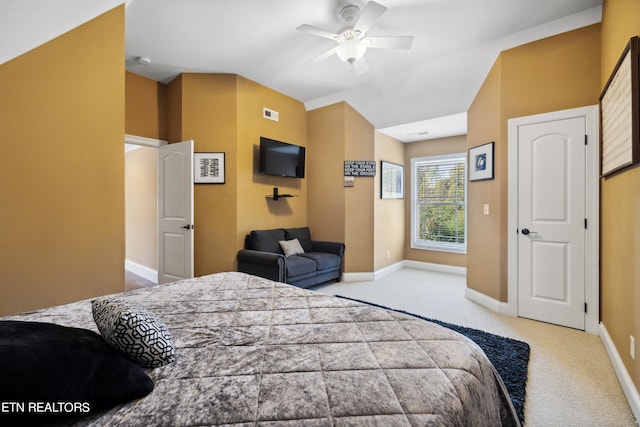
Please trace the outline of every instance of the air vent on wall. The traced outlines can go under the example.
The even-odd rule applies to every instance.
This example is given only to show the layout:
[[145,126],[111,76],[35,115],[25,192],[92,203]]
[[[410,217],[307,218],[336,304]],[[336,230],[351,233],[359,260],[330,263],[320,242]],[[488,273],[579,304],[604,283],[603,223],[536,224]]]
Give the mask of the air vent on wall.
[[279,113],[276,111],[269,109],[265,107],[264,109],[263,107],[263,117],[277,122],[278,120],[279,122]]

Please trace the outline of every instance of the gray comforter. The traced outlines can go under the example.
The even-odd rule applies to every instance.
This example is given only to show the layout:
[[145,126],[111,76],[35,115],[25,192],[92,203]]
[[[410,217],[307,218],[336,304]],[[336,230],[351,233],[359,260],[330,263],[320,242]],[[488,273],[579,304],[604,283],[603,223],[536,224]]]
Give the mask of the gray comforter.
[[[121,298],[153,311],[168,325],[176,347],[176,362],[147,372],[155,383],[155,390],[146,397],[80,421],[78,425],[146,425],[184,426],[203,425],[326,426],[337,425],[396,426],[485,426],[520,425],[500,378],[480,348],[466,337],[438,325],[408,316],[233,271],[120,294]],[[98,331],[92,317],[90,300],[9,317],[4,319],[43,321]]]

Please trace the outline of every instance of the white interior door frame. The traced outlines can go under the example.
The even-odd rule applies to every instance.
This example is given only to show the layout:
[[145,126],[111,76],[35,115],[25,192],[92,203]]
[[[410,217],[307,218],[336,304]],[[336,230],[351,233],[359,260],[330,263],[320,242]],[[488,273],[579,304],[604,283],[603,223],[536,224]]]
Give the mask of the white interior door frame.
[[599,110],[598,105],[590,106],[517,118],[508,120],[508,301],[506,309],[500,312],[512,316],[518,316],[518,162],[518,130],[520,126],[579,117],[584,117],[586,122],[587,147],[586,160],[586,211],[588,223],[586,235],[586,247],[585,274],[586,282],[585,297],[588,309],[586,314],[585,331],[594,334],[599,334],[599,195],[600,167]]
[[144,137],[127,134],[125,134],[125,144],[130,144],[142,146],[146,146],[156,148],[166,145],[169,143],[167,141]]

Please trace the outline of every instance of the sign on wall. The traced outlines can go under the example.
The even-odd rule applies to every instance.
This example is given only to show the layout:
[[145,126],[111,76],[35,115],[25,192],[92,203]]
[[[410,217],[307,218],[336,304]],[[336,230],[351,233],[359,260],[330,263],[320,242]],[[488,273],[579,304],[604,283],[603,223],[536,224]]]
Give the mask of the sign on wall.
[[363,177],[375,177],[376,173],[376,161],[344,161],[344,176]]

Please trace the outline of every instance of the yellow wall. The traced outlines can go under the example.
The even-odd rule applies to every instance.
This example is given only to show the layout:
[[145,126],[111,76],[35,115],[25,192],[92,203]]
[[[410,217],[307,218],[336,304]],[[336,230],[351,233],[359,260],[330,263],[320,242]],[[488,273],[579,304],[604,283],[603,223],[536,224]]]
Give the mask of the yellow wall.
[[[346,224],[344,219],[346,198],[343,176],[344,168],[344,152],[345,136],[344,104],[336,104],[313,110],[308,112],[308,140],[306,173],[308,181],[307,188],[309,196],[307,204],[307,213],[308,223],[312,233],[312,237],[327,241],[344,242]],[[347,247],[346,252],[351,248]]]
[[[640,169],[637,167],[601,181],[601,320],[611,337],[624,364],[636,387],[640,389],[640,358],[631,359],[629,352],[629,335],[640,338],[640,264],[638,260],[640,251]],[[602,55],[600,89],[604,87],[629,38],[640,35],[640,0],[605,0],[603,8],[602,37]],[[636,348],[636,355],[640,349]]]
[[[597,104],[600,90],[600,23],[531,43],[502,52],[473,102],[468,112],[468,125],[467,148],[495,141],[495,180],[469,183],[468,190],[468,231],[467,286],[500,301],[507,301],[507,173],[508,142],[507,119]],[[483,203],[490,203],[492,215],[483,216]]]
[[[276,177],[259,173],[259,145],[261,136],[301,146],[307,147],[307,114],[303,103],[242,77],[238,77],[238,200],[236,245],[238,250],[244,246],[244,238],[251,230],[294,227],[302,227],[307,225],[307,178]],[[292,194],[296,197],[276,200],[266,197],[273,193],[273,187],[278,187],[281,194]],[[278,111],[279,121],[273,121],[263,117],[263,107]]]
[[3,119],[0,131],[0,221],[3,225],[0,234],[0,260],[3,276],[0,286],[0,315],[46,307],[123,290],[124,238],[124,70],[124,6],[120,6],[39,47],[0,66],[0,115]]
[[[170,114],[179,114],[179,118],[169,117],[169,127],[170,142],[194,140],[194,152],[225,152],[226,184],[195,184],[194,195],[194,275],[198,276],[216,272],[233,270],[237,249],[232,243],[236,241],[237,214],[238,136],[238,123],[237,76],[225,74],[195,74],[187,73],[169,84]],[[175,132],[170,126],[178,124],[180,132]]]
[[[501,204],[507,204],[506,195],[501,192],[502,180],[506,181],[507,170],[506,165],[496,163],[501,152],[497,144],[506,144],[507,137],[502,118],[502,56],[500,56],[489,73],[468,111],[467,133],[467,148],[473,147],[493,141],[496,156],[494,180],[471,182],[467,183],[467,286],[495,299],[506,301],[506,261],[502,268],[503,252],[506,252],[506,246],[502,246],[501,234],[506,227],[507,217],[502,214]],[[488,217],[482,214],[483,204],[489,204],[491,213]],[[505,162],[505,156],[501,156],[500,161]],[[501,276],[505,270],[504,283]]]
[[[383,133],[375,132],[375,156],[378,169],[374,184],[375,215],[374,222],[375,226],[374,237],[374,272],[399,262],[405,259],[405,200],[409,200],[409,188],[410,164],[405,162],[405,144]],[[404,199],[381,199],[381,160],[405,166],[404,188],[405,190]]]
[[411,159],[428,156],[435,156],[459,153],[466,153],[466,135],[429,140],[406,144],[404,152],[405,174],[405,219],[407,226],[404,231],[405,235],[404,251],[405,259],[415,261],[464,267],[466,266],[466,255],[444,252],[415,249],[411,249],[411,193],[412,189],[411,184]]
[[[303,146],[307,145],[306,111],[302,103],[237,75],[221,74],[200,74],[186,73],[170,83],[168,88],[169,108],[169,133],[171,142],[194,139],[194,152],[225,152],[226,183],[221,185],[196,184],[194,194],[194,221],[195,225],[194,264],[196,276],[218,272],[235,270],[237,251],[243,248],[245,235],[253,229],[305,226],[307,221],[306,179],[271,177],[259,173],[259,140],[263,136]],[[274,201],[265,197],[273,192],[273,186],[279,187],[281,193],[295,194],[294,198]],[[280,112],[280,120],[276,122],[263,118],[263,106]]]
[[308,113],[308,137],[309,149],[307,161],[308,175],[308,222],[314,239],[344,242],[346,247],[345,254],[345,272],[372,272],[374,264],[374,184],[376,177],[356,177],[354,187],[344,188],[344,160],[375,160],[374,135],[374,127],[348,104],[343,102],[314,110]]
[[[345,251],[345,271],[352,272],[371,272],[374,268],[374,205],[375,195],[374,186],[375,180],[379,178],[379,165],[375,177],[356,177],[354,187],[344,188],[345,194],[345,235],[344,242],[349,251]],[[349,105],[344,102],[345,118],[345,160],[375,160],[374,127],[368,121]],[[344,176],[344,162],[342,174]]]
[[131,135],[140,136],[162,140],[168,140],[167,127],[167,89],[166,85],[127,71],[125,73],[125,133]]
[[169,142],[178,142],[182,141],[182,85],[183,75],[179,75],[167,85],[167,133]]

